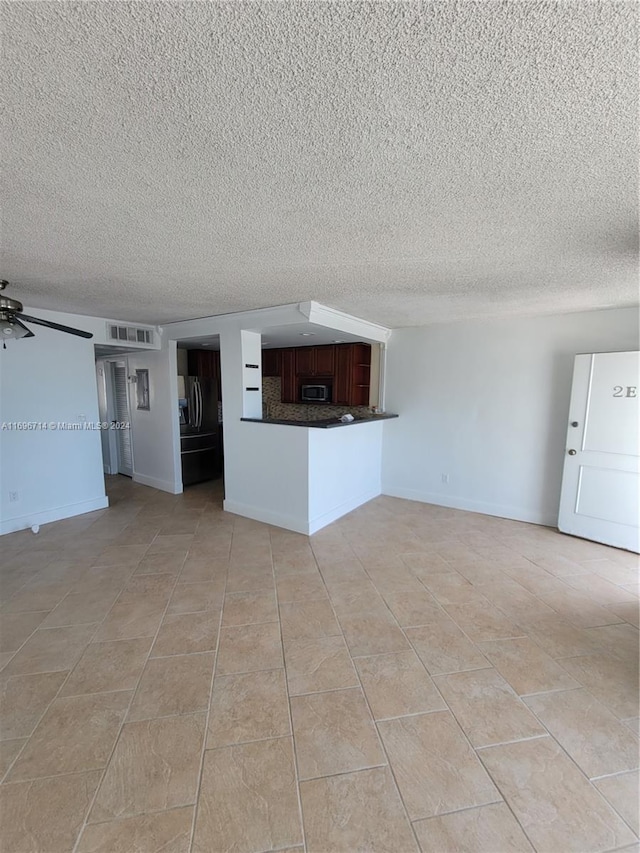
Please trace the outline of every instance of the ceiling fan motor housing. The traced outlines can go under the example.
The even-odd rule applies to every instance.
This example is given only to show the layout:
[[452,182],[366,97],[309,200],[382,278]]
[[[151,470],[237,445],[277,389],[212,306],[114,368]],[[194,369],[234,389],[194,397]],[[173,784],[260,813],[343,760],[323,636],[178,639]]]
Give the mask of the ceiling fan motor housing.
[[[20,321],[22,320],[69,334],[88,339],[92,338],[94,334],[46,320],[23,314],[23,305],[19,301],[0,295],[0,338],[12,338],[31,337],[35,335]],[[5,280],[0,280],[0,292],[4,290],[9,282]]]

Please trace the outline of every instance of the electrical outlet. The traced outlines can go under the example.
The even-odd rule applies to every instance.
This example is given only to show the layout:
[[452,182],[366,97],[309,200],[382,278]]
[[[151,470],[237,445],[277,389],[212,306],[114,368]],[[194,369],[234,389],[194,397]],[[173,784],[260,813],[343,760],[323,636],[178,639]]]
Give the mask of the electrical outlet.
[[444,485],[449,483],[449,474],[447,473],[442,473],[441,476],[441,481]]
[[9,494],[9,502],[18,502],[19,498],[19,493],[16,491],[10,491]]

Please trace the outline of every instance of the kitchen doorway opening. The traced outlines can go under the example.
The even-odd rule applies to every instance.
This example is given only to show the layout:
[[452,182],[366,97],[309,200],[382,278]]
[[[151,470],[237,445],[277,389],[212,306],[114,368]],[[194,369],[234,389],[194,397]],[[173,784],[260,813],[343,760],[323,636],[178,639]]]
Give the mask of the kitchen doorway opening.
[[183,488],[221,479],[223,475],[223,435],[220,351],[219,335],[201,339],[179,341],[177,347],[178,395],[178,410],[180,429],[180,454]]

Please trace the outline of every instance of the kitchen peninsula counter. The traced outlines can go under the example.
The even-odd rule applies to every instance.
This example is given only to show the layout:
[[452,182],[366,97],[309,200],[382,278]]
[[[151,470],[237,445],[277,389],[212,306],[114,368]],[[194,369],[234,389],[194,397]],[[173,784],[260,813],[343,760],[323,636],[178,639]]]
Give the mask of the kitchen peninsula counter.
[[[398,418],[396,414],[386,413],[370,416],[362,415],[347,423],[340,422],[337,417],[314,420],[294,420],[283,418],[242,418],[233,432],[232,442],[240,436],[243,440],[235,459],[237,475],[234,481],[234,491],[225,493],[224,510],[300,533],[308,536],[381,494],[383,434],[389,428],[384,422]],[[334,427],[352,427],[338,430]]]
[[366,423],[371,423],[390,419],[399,418],[398,414],[390,413],[384,413],[365,417],[355,417],[353,421],[344,422],[337,418],[333,418],[314,420],[297,420],[270,418],[256,419],[258,418],[241,418],[242,421],[262,424],[283,425],[308,428],[327,429],[338,427],[346,427]]

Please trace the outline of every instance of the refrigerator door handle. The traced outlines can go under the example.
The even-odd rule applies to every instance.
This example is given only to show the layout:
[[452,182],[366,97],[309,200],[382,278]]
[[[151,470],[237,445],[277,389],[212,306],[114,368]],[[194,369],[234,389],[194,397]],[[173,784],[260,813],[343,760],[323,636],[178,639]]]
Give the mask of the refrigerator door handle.
[[193,421],[192,426],[197,430],[198,416],[198,402],[197,381],[195,378],[193,381],[193,404],[194,402],[193,411]]
[[203,405],[202,389],[199,380],[197,383],[198,405],[198,417],[197,428],[200,429],[202,425]]
[[194,427],[196,424],[196,396],[195,383],[191,381],[190,386],[190,391],[189,422],[189,426]]

